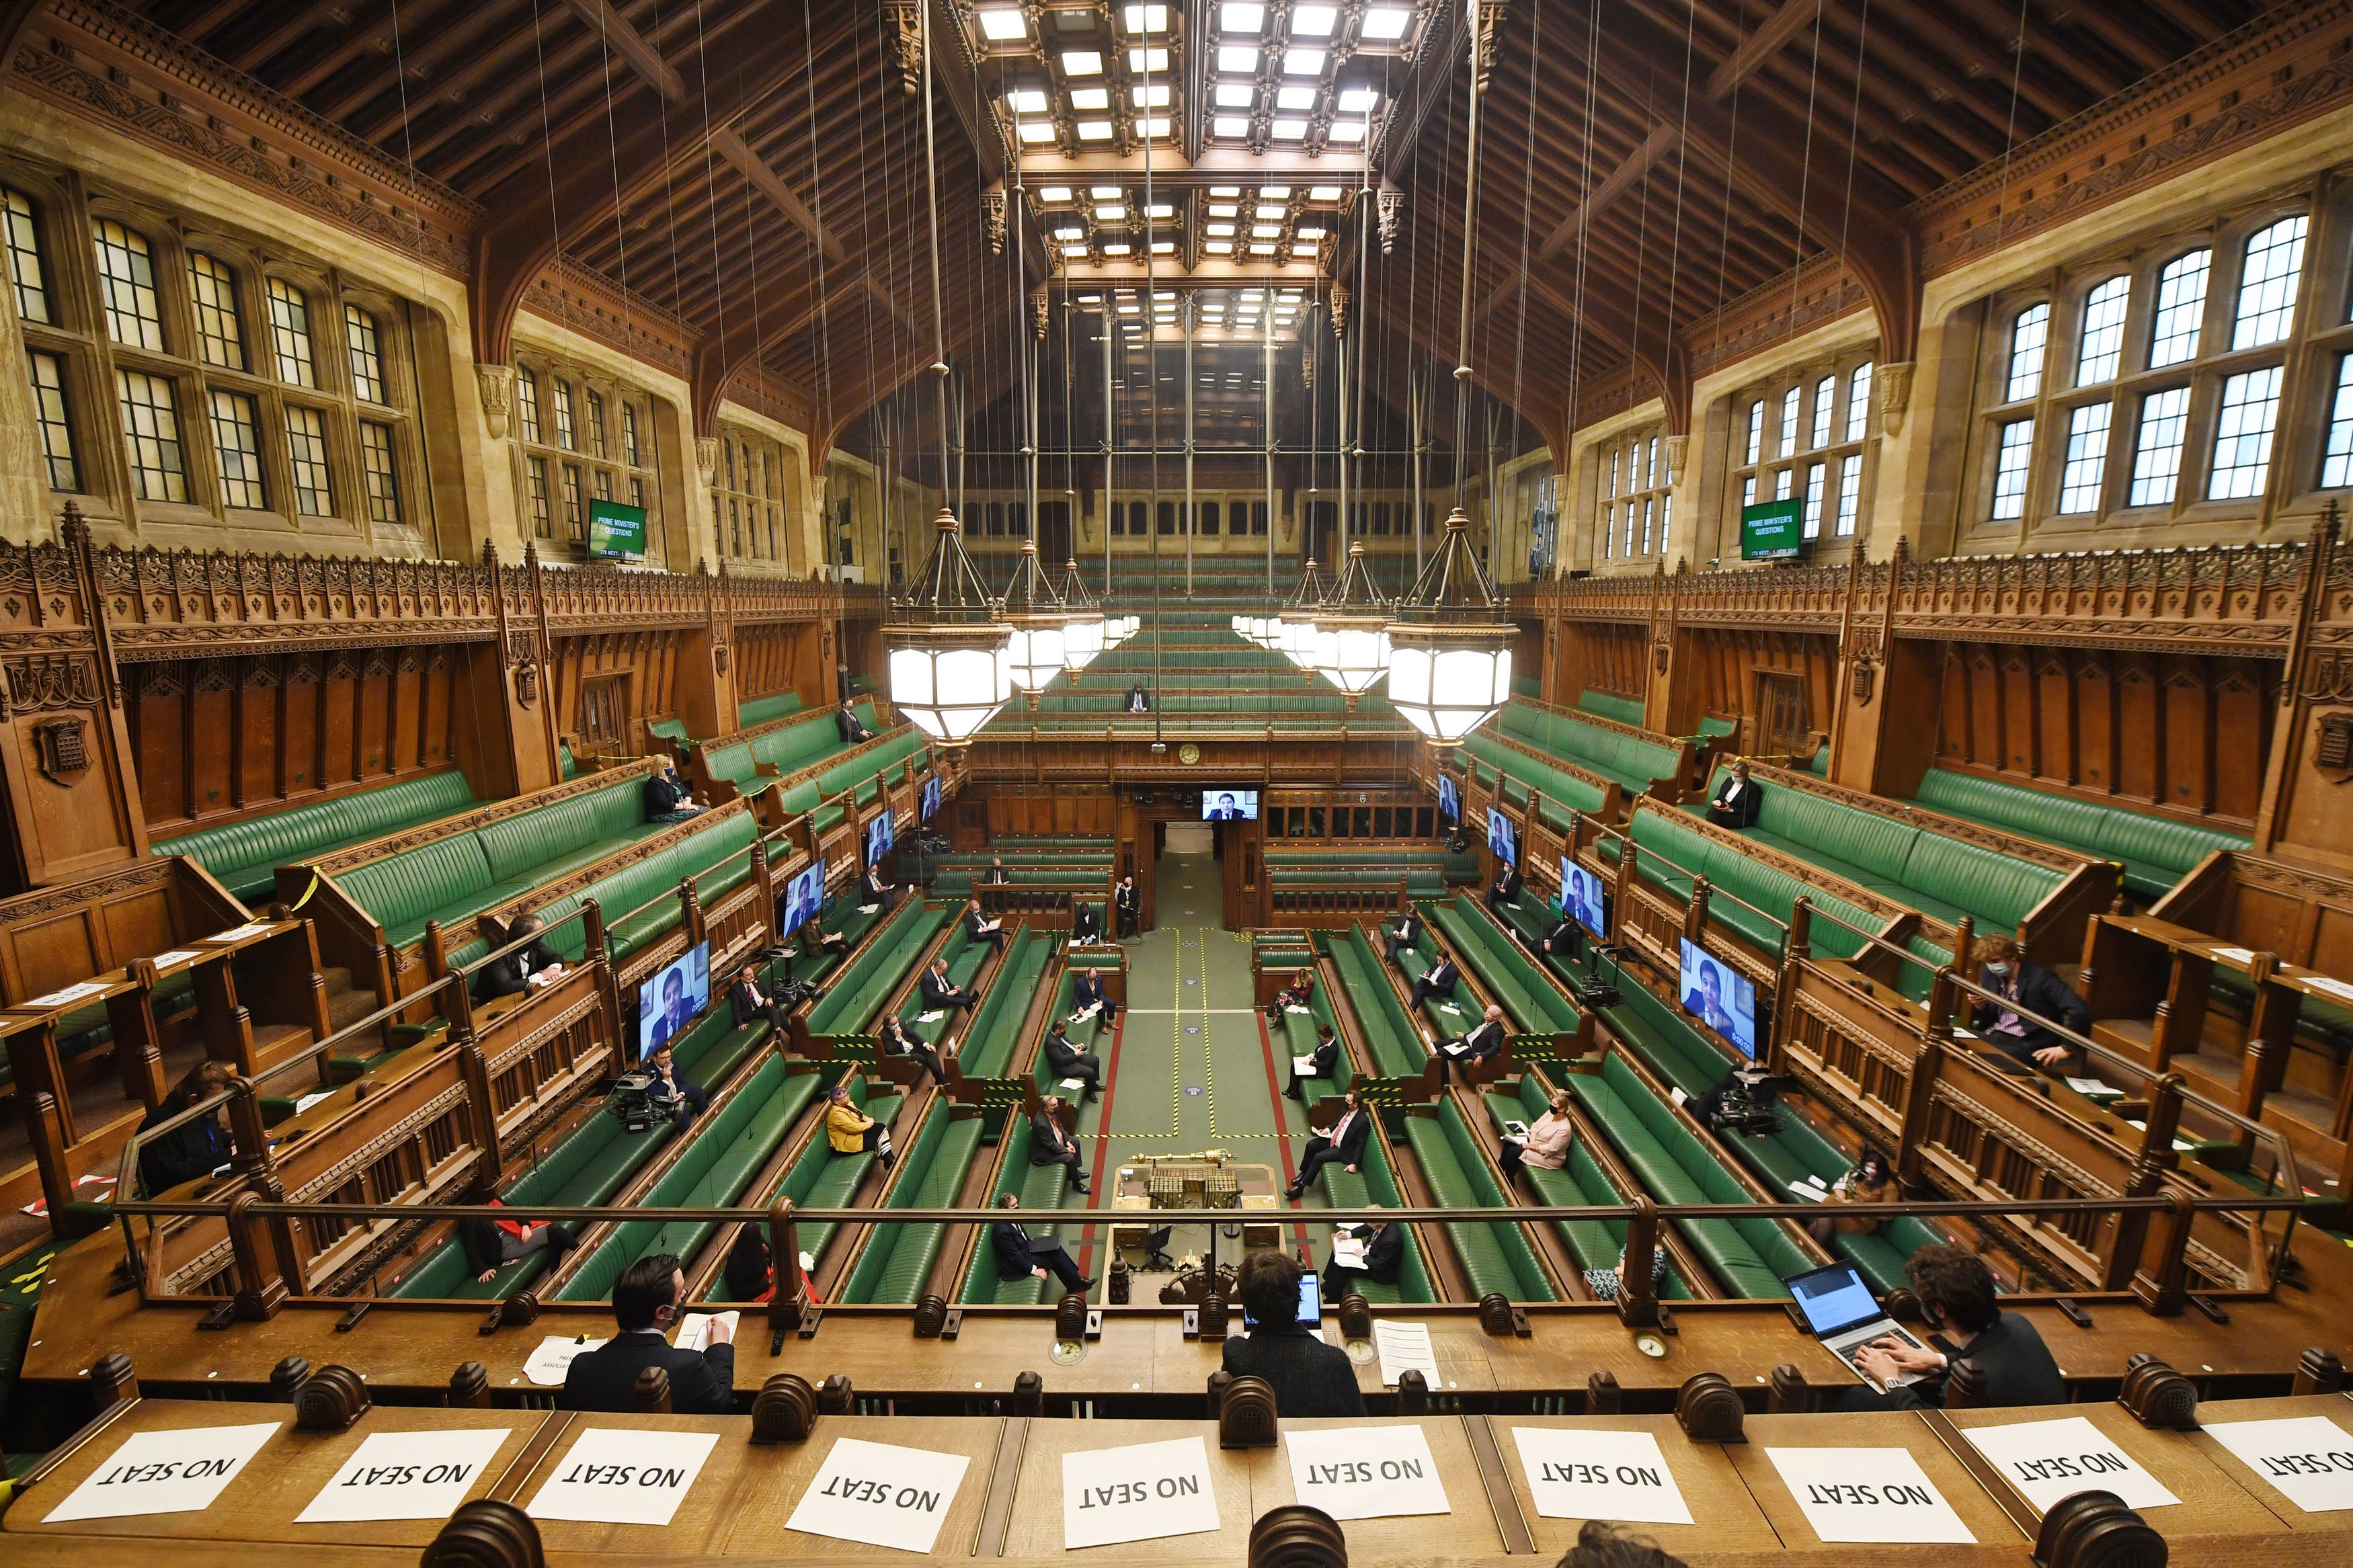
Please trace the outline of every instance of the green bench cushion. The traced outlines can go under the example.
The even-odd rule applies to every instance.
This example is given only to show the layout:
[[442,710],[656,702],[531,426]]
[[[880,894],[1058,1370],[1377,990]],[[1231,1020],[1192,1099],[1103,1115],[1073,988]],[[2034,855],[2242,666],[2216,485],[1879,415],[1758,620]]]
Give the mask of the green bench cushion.
[[307,861],[343,847],[459,814],[475,804],[463,773],[454,768],[152,843],[151,855],[185,855],[195,859],[236,896],[248,902],[273,890],[275,868]]
[[1576,704],[1577,710],[1637,728],[1645,728],[1645,705],[1639,700],[1588,689],[1580,693]]
[[748,729],[801,711],[804,704],[797,692],[786,691],[760,697],[738,702],[738,729]]
[[[1365,1157],[1356,1173],[1352,1174],[1337,1161],[1324,1163],[1318,1178],[1328,1205],[1335,1208],[1360,1208],[1375,1203],[1388,1209],[1404,1206],[1382,1142],[1377,1137],[1367,1142]],[[1371,1304],[1417,1304],[1435,1301],[1438,1298],[1417,1236],[1409,1227],[1406,1235],[1398,1282],[1388,1286],[1366,1280],[1358,1281],[1357,1291]]]
[[[1449,1206],[1510,1207],[1487,1169],[1452,1100],[1440,1101],[1434,1115],[1409,1111],[1404,1117],[1405,1131],[1434,1201]],[[1520,1226],[1450,1220],[1444,1226],[1474,1296],[1499,1292],[1514,1301],[1546,1301],[1558,1299],[1539,1265],[1525,1229]]]
[[[881,1209],[953,1207],[979,1144],[985,1123],[978,1116],[952,1117],[950,1102],[938,1098],[901,1160]],[[913,1305],[920,1298],[950,1227],[944,1222],[874,1226],[839,1295],[844,1302]]]
[[1964,772],[1937,768],[1927,771],[1915,797],[1920,806],[2122,864],[2126,889],[2147,900],[2160,897],[2211,852],[2248,850],[2252,841],[2245,836],[2116,805],[2102,805]]

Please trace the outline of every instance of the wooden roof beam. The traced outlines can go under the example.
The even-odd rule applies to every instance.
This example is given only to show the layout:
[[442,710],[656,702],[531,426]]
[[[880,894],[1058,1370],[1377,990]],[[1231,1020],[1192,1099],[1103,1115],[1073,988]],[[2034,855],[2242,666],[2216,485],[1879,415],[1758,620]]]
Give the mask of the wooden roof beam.
[[565,0],[585,26],[631,67],[641,79],[652,85],[667,102],[682,102],[687,93],[683,79],[654,46],[639,34],[608,0]]
[[1708,100],[1721,102],[1770,59],[1819,14],[1823,0],[1783,0],[1783,4],[1709,76],[1704,89]]
[[711,147],[743,175],[749,184],[817,244],[828,261],[838,265],[847,260],[847,251],[821,225],[817,216],[733,129],[723,128],[712,133]]
[[1682,133],[1675,125],[1663,123],[1655,128],[1638,149],[1611,171],[1581,204],[1577,205],[1539,247],[1538,258],[1549,262],[1573,242],[1592,218],[1635,186],[1657,163],[1672,154],[1681,144]]

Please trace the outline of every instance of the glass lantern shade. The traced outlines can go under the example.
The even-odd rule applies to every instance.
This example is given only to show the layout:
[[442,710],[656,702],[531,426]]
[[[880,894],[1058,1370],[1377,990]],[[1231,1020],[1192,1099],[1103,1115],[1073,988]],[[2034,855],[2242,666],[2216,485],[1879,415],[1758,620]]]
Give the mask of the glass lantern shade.
[[1390,651],[1389,637],[1383,619],[1354,616],[1325,617],[1316,622],[1314,669],[1342,691],[1355,697],[1366,691],[1387,673]]
[[1090,612],[1079,612],[1063,627],[1062,665],[1073,676],[1081,671],[1105,648],[1105,622],[1100,615]]
[[1282,616],[1280,621],[1276,649],[1300,669],[1313,673],[1316,668],[1318,626],[1314,618],[1304,614]]
[[1028,694],[1040,693],[1065,668],[1066,625],[1042,619],[1038,624],[1013,624],[1008,647],[1007,661],[1011,685]]
[[1389,626],[1388,700],[1398,712],[1424,735],[1442,745],[1456,744],[1498,711],[1511,695],[1513,627],[1455,626],[1397,624]]
[[1007,630],[1002,625],[917,628],[905,643],[889,649],[888,668],[892,700],[898,710],[933,740],[950,746],[965,743],[1011,697],[1012,662]]

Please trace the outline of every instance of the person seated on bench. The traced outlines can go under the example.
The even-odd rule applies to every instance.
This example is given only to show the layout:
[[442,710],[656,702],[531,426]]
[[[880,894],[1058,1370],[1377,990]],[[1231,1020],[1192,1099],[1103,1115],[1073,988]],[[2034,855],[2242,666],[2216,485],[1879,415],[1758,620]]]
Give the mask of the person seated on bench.
[[[1284,1093],[1287,1097],[1303,1100],[1303,1081],[1327,1080],[1333,1076],[1340,1048],[1333,1025],[1325,1023],[1319,1026],[1318,1043],[1307,1058],[1293,1058],[1293,1069]],[[1301,1073],[1297,1066],[1299,1059],[1307,1059],[1311,1065],[1309,1070]]]
[[1497,1056],[1503,1049],[1505,1034],[1501,1005],[1491,1004],[1486,1009],[1482,1022],[1465,1034],[1441,1042],[1429,1036],[1431,1049],[1440,1065],[1440,1083],[1445,1083],[1453,1068],[1460,1068],[1466,1088],[1470,1083],[1469,1068],[1472,1063]]
[[650,823],[668,824],[684,821],[702,809],[693,803],[690,788],[677,778],[674,763],[664,757],[655,772],[648,777],[644,789],[646,819]]
[[839,736],[843,745],[855,745],[871,738],[871,734],[863,725],[850,706],[846,701],[838,710],[836,717]]
[[941,1089],[945,1089],[948,1086],[940,1052],[919,1037],[908,1033],[899,1015],[892,1013],[886,1015],[877,1033],[876,1043],[878,1053],[911,1059],[929,1074]]
[[730,989],[731,1010],[735,1028],[745,1027],[756,1019],[765,1017],[779,1039],[785,1035],[786,1026],[783,1006],[758,984],[758,964],[746,963]]
[[[2065,1404],[2070,1397],[2068,1385],[2035,1327],[2024,1317],[2000,1310],[1992,1274],[1979,1257],[1957,1247],[1933,1243],[1917,1249],[1905,1263],[1905,1279],[1918,1298],[1934,1349],[1917,1350],[1891,1336],[1873,1341],[1855,1353],[1857,1369],[1887,1387],[1883,1394],[1862,1386],[1847,1391],[1835,1406],[1843,1409],[1887,1410],[1943,1406],[1947,1373],[1955,1359],[1974,1360],[1986,1374],[1985,1407],[2015,1407]],[[1918,1383],[1897,1385],[1887,1380],[1903,1371],[1927,1374]]]
[[[475,1000],[482,1004],[502,996],[518,995],[562,976],[565,963],[543,942],[535,940],[484,965],[476,983]],[[503,947],[529,937],[535,938],[543,924],[536,915],[527,912],[517,915],[497,944]]]
[[1152,700],[1149,691],[1139,679],[1133,684],[1125,699],[1124,710],[1130,713],[1146,713],[1152,711]]
[[986,940],[995,948],[1001,949],[1005,941],[1003,920],[987,915],[978,898],[976,894],[969,899],[964,913],[964,921],[968,939],[975,941]]
[[1059,1095],[1047,1095],[1040,1100],[1038,1110],[1031,1116],[1030,1164],[1037,1166],[1062,1163],[1070,1172],[1069,1180],[1079,1194],[1089,1194],[1088,1179],[1082,1167],[1082,1151],[1075,1139],[1062,1128],[1058,1114],[1064,1102]]
[[[570,1226],[551,1221],[536,1224],[522,1219],[503,1220],[472,1218],[457,1221],[454,1228],[470,1268],[478,1283],[489,1283],[501,1268],[543,1248],[548,1254],[547,1264],[550,1272],[561,1268],[566,1255],[579,1244]],[[487,1200],[491,1206],[505,1206],[494,1195]]]
[[1497,877],[1486,896],[1487,906],[1500,918],[1505,908],[1514,903],[1523,889],[1523,879],[1516,867],[1507,860],[1500,864]]
[[2009,1006],[1980,1001],[1972,1011],[1971,1026],[1987,1043],[2023,1064],[2037,1065],[2055,1072],[2066,1070],[2080,1058],[2078,1047],[2021,1014],[2032,1013],[2079,1034],[2087,1034],[2093,1021],[2084,1001],[2050,969],[2025,962],[2013,938],[1994,937],[1978,979],[1979,984],[2007,999]]
[[1006,885],[1010,883],[1010,877],[1000,858],[993,858],[991,866],[984,874],[981,879],[985,885]]
[[1116,937],[1123,942],[1138,934],[1140,917],[1140,899],[1132,872],[1119,882],[1114,890],[1114,901],[1116,915]]
[[[1096,1281],[1081,1274],[1059,1238],[1032,1238],[1018,1221],[1007,1217],[992,1224],[990,1238],[999,1280],[1009,1283],[1025,1279],[1045,1279],[1050,1272],[1060,1281],[1065,1294],[1086,1294]],[[1009,1192],[998,1195],[997,1207],[1009,1212],[1019,1207],[1018,1195]]]
[[675,1101],[671,1113],[681,1137],[690,1130],[693,1118],[707,1109],[708,1098],[702,1088],[683,1081],[675,1066],[670,1042],[667,1038],[658,1045],[644,1065],[655,1077],[648,1094],[658,1104]]
[[1409,1011],[1418,1010],[1427,999],[1435,997],[1442,1001],[1451,1001],[1460,978],[1460,970],[1450,955],[1440,954],[1437,962],[1414,981],[1408,1004]]
[[1843,1212],[1813,1219],[1808,1225],[1810,1234],[1820,1246],[1831,1247],[1835,1235],[1870,1235],[1879,1230],[1882,1221],[1867,1212],[1867,1205],[1896,1202],[1901,1196],[1889,1160],[1877,1149],[1865,1145],[1854,1168],[1838,1180],[1829,1190],[1826,1205],[1840,1205]]
[[972,1005],[977,999],[976,994],[956,987],[949,977],[945,958],[935,957],[921,981],[921,994],[927,1011],[945,1012]]
[[[139,1164],[142,1187],[150,1197],[190,1181],[208,1175],[230,1161],[233,1147],[216,1112],[192,1120],[141,1147]],[[234,1071],[229,1063],[208,1059],[197,1063],[142,1121],[139,1131],[142,1132],[225,1091]]]
[[1565,960],[1574,959],[1583,951],[1584,938],[1581,928],[1575,919],[1564,913],[1534,946],[1539,957],[1559,957]]
[[727,1256],[723,1272],[724,1300],[744,1302],[762,1302],[772,1299],[774,1289],[774,1274],[771,1252],[762,1224],[747,1223],[741,1226]]
[[1102,918],[1097,907],[1085,901],[1074,904],[1071,941],[1073,945],[1093,944],[1101,942],[1103,933]]
[[1409,904],[1398,922],[1385,930],[1385,958],[1392,964],[1398,963],[1400,952],[1418,949],[1423,924],[1417,910]]
[[1757,820],[1763,787],[1750,780],[1748,764],[1744,761],[1736,761],[1731,764],[1727,777],[1717,787],[1706,808],[1706,820],[1720,826],[1739,830],[1754,826]]
[[[1323,1277],[1324,1300],[1336,1303],[1350,1294],[1360,1294],[1363,1284],[1396,1285],[1401,1274],[1406,1234],[1401,1222],[1388,1221],[1334,1227],[1332,1253]],[[1377,1209],[1382,1205],[1368,1201],[1364,1207]]]
[[[1625,1261],[1623,1247],[1615,1262],[1610,1268],[1584,1270],[1583,1279],[1597,1300],[1616,1302],[1623,1286]],[[1663,1248],[1653,1248],[1651,1268],[1651,1299],[1656,1300],[1664,1284],[1669,1266],[1668,1255]]]
[[1311,1137],[1303,1148],[1297,1173],[1286,1190],[1286,1196],[1294,1201],[1300,1197],[1325,1163],[1340,1162],[1349,1173],[1358,1173],[1371,1131],[1371,1118],[1364,1109],[1358,1092],[1353,1089],[1345,1092],[1343,1112],[1325,1132]]
[[1314,989],[1314,974],[1310,969],[1293,972],[1289,986],[1280,989],[1265,1009],[1270,1029],[1282,1028],[1285,1011],[1292,1007],[1305,1008],[1309,1006]]
[[672,1413],[682,1415],[727,1414],[733,1400],[733,1352],[731,1331],[724,1318],[715,1318],[707,1325],[708,1349],[702,1351],[670,1347],[665,1336],[685,1313],[686,1289],[680,1258],[662,1253],[638,1259],[623,1270],[613,1287],[612,1308],[619,1333],[599,1348],[576,1356],[570,1362],[557,1407],[568,1411],[632,1415],[638,1411],[635,1391],[638,1377],[649,1367],[659,1366],[669,1373]]
[[878,905],[885,912],[891,909],[897,896],[897,887],[885,879],[879,861],[869,866],[864,873],[863,885],[868,903]]
[[1068,1021],[1057,1018],[1041,1046],[1049,1068],[1058,1080],[1080,1080],[1085,1082],[1087,1094],[1100,1094],[1103,1067],[1098,1058],[1082,1050],[1067,1037]]
[[1289,1253],[1271,1247],[1249,1252],[1236,1271],[1235,1287],[1250,1332],[1225,1340],[1220,1364],[1229,1374],[1263,1378],[1272,1388],[1277,1415],[1283,1418],[1363,1417],[1367,1414],[1353,1364],[1344,1348],[1324,1342],[1314,1328],[1298,1321],[1302,1268]]
[[1099,1009],[1101,1026],[1108,1029],[1115,1024],[1120,1005],[1109,996],[1100,973],[1093,970],[1082,969],[1074,972],[1072,1000],[1074,1015],[1082,1016],[1091,1009]]
[[1525,1164],[1556,1171],[1563,1169],[1574,1130],[1569,1117],[1570,1097],[1566,1090],[1556,1090],[1551,1095],[1548,1109],[1528,1126],[1525,1140],[1504,1135],[1497,1162],[1507,1179],[1516,1179]]
[[838,1154],[852,1154],[866,1151],[876,1153],[881,1168],[887,1173],[895,1162],[887,1127],[850,1104],[847,1087],[837,1085],[828,1091],[828,1104],[825,1122],[829,1147]]

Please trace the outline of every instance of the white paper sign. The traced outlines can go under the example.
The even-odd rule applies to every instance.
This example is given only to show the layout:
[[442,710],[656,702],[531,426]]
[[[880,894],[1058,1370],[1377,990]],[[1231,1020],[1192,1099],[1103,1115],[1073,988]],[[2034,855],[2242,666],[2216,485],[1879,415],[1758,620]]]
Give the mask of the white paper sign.
[[511,1430],[495,1429],[371,1434],[294,1521],[299,1524],[444,1518],[459,1506],[493,1460]]
[[2084,1490],[2105,1490],[2117,1495],[2127,1507],[2137,1510],[2179,1504],[2179,1499],[2084,1416],[1965,1429],[1965,1436],[2039,1511],[2047,1512],[2065,1497]]
[[805,1533],[929,1554],[970,1463],[966,1457],[846,1438],[836,1441],[787,1522],[787,1528]]
[[274,929],[272,925],[265,923],[249,923],[219,932],[207,940],[217,942],[239,941],[269,933]]
[[1418,1424],[1391,1426],[1292,1431],[1283,1434],[1298,1502],[1320,1509],[1336,1521],[1446,1513],[1451,1510],[1423,1430]]
[[605,1344],[606,1340],[584,1340],[561,1336],[547,1336],[525,1361],[523,1372],[533,1384],[542,1386],[561,1386],[565,1384],[571,1361]]
[[198,1511],[207,1509],[265,1443],[280,1430],[280,1423],[134,1433],[78,1488],[44,1518],[47,1522]]
[[703,1352],[711,1349],[710,1326],[715,1321],[723,1322],[732,1337],[740,1325],[741,1310],[731,1310],[717,1314],[690,1313],[681,1320],[675,1339],[677,1348]]
[[159,970],[195,959],[199,954],[192,950],[173,950],[154,956],[153,962]]
[[2353,1434],[2325,1416],[2311,1416],[2209,1425],[2204,1431],[2306,1513],[2353,1510]]
[[1766,1450],[1818,1538],[1823,1542],[1974,1543],[1976,1538],[1928,1479],[1910,1451],[1902,1447],[1769,1448]]
[[1198,1436],[1062,1456],[1065,1550],[1214,1531],[1220,1528],[1205,1443]]
[[1374,1342],[1378,1352],[1381,1381],[1386,1385],[1396,1386],[1405,1370],[1419,1370],[1430,1388],[1436,1390],[1442,1386],[1427,1323],[1379,1321],[1374,1323]]
[[716,1443],[717,1434],[592,1428],[585,1432],[550,1475],[525,1510],[537,1519],[667,1526]]
[[1513,1431],[1533,1500],[1541,1517],[1568,1519],[1599,1519],[1638,1523],[1690,1524],[1694,1521],[1654,1436],[1646,1432],[1514,1427]]
[[58,1008],[102,993],[106,988],[102,983],[84,982],[69,985],[60,990],[32,999],[24,1005],[30,1008]]

